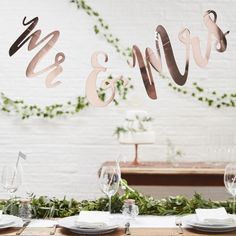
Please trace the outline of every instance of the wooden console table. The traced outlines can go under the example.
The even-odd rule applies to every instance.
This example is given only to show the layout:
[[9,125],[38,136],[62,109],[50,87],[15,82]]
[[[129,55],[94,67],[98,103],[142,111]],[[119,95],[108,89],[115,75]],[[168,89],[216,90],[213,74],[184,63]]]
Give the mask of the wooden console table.
[[[178,163],[178,166],[165,162],[144,162],[137,165],[133,165],[128,162],[120,163],[121,171],[122,178],[126,179],[129,185],[159,186],[224,186],[224,169],[227,163],[220,163],[190,162]],[[106,162],[101,166],[106,165],[112,162]]]

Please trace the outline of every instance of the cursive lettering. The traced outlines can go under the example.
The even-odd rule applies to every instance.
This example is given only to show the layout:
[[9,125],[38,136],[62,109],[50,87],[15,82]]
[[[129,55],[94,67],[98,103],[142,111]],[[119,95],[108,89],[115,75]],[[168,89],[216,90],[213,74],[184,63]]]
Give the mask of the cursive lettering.
[[65,55],[61,52],[57,53],[55,57],[55,62],[51,65],[35,73],[35,68],[42,59],[50,50],[54,46],[57,41],[59,37],[60,33],[59,31],[54,31],[49,34],[39,41],[38,41],[41,35],[41,30],[36,30],[33,34],[29,35],[38,23],[38,16],[27,22],[25,16],[23,20],[23,25],[25,26],[29,25],[28,27],[18,38],[12,45],[9,50],[9,55],[11,56],[15,54],[28,40],[29,42],[28,47],[28,51],[32,50],[41,44],[45,41],[48,40],[47,42],[41,49],[33,58],[29,64],[26,70],[26,76],[30,78],[40,75],[46,72],[50,72],[47,76],[45,81],[46,87],[51,88],[57,86],[62,82],[59,81],[53,82],[56,77],[63,71],[63,69],[60,64],[65,60]]
[[[162,25],[157,26],[156,31],[156,42],[157,58],[151,48],[146,48],[144,58],[138,46],[134,45],[132,49],[132,56],[133,60],[132,63],[128,62],[131,67],[135,67],[136,63],[136,58],[140,70],[145,89],[148,95],[152,99],[157,99],[157,97],[154,80],[153,79],[151,68],[152,67],[157,71],[161,73],[162,71],[162,63],[161,59],[159,42],[159,38],[161,39],[162,45],[164,52],[167,66],[170,74],[175,83],[182,86],[185,84],[188,76],[189,64],[190,50],[191,46],[194,59],[197,65],[201,67],[205,67],[209,61],[211,51],[212,37],[214,36],[216,39],[216,50],[219,52],[223,52],[227,49],[227,44],[226,35],[230,32],[223,33],[221,29],[216,24],[217,15],[215,11],[209,9],[204,15],[204,22],[207,28],[208,32],[207,46],[204,58],[201,53],[200,45],[200,41],[198,37],[190,38],[190,32],[187,28],[179,32],[179,39],[185,46],[185,69],[183,74],[181,74],[178,68],[174,55],[168,34],[165,29]],[[213,14],[213,20],[210,15],[210,14]]]
[[104,62],[108,62],[108,56],[106,53],[102,52],[94,52],[91,58],[91,64],[93,68],[93,69],[89,75],[86,82],[86,96],[89,102],[93,105],[98,107],[102,107],[106,106],[114,99],[115,95],[115,85],[118,80],[124,81],[123,82],[123,86],[125,86],[129,83],[126,79],[121,76],[117,78],[113,79],[107,79],[103,80],[101,88],[105,90],[109,89],[111,90],[111,94],[108,100],[106,101],[102,101],[98,96],[96,83],[98,74],[101,72],[106,72],[107,68],[101,65],[98,60],[98,56],[101,55],[104,57]]

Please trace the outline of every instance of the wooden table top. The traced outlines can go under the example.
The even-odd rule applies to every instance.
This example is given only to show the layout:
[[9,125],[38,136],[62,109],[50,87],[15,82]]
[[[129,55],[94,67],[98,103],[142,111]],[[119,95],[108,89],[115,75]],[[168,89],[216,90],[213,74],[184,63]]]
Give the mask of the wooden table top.
[[[205,162],[181,162],[173,164],[166,162],[143,162],[137,165],[130,162],[121,162],[120,165],[122,178],[126,179],[130,185],[158,186],[224,186],[223,176],[225,167],[227,163],[221,162],[213,162],[209,163]],[[115,162],[104,162],[102,166],[111,164],[111,163],[115,164]]]
[[[120,162],[121,172],[124,174],[157,174],[201,174],[205,175],[212,174],[224,174],[224,169],[227,163],[221,162],[213,162],[209,163],[205,162],[181,162],[177,163],[174,165],[170,163],[166,162],[143,162],[138,165],[134,165],[130,162]],[[102,165],[107,165],[116,162],[106,162]]]
[[[177,229],[178,228],[131,228],[131,235],[134,236],[180,236]],[[36,228],[30,227],[32,228],[26,228],[21,235],[22,236],[49,236],[52,228]],[[199,232],[189,229],[185,229],[184,227],[182,236],[197,236],[202,235],[217,236],[221,235],[234,236],[236,235],[236,231],[234,231],[227,233],[207,233]],[[60,228],[57,228],[55,235],[56,236],[73,236],[77,235],[78,236],[78,234],[73,233],[68,230]],[[18,228],[12,228],[10,229],[2,230],[0,231],[0,235],[11,236],[16,235]],[[104,235],[111,236],[125,236],[124,231],[124,229],[118,229],[112,233],[106,234]]]

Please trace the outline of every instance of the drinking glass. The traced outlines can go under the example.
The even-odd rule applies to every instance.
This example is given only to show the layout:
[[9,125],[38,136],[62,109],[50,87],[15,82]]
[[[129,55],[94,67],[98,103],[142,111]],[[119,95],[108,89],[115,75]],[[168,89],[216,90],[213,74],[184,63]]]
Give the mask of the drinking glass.
[[109,200],[109,211],[111,214],[111,197],[118,191],[120,180],[120,176],[121,174],[119,165],[114,165],[116,164],[112,165],[103,166],[101,170],[100,179],[100,187],[103,193],[104,193],[108,196]]
[[19,168],[12,166],[4,166],[2,172],[1,183],[4,189],[9,193],[11,201],[13,198],[14,193],[15,193],[21,184],[22,180],[22,174],[20,168]]
[[228,191],[233,197],[233,214],[235,214],[235,206],[236,190],[236,163],[230,163],[225,167],[224,178],[224,182],[225,186]]

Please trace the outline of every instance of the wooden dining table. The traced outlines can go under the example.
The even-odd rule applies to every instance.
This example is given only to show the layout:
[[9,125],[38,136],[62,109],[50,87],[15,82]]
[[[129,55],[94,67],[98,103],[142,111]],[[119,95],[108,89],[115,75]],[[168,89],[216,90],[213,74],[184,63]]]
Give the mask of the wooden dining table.
[[[207,235],[212,236],[227,235],[236,236],[236,230],[231,232],[225,233],[208,233],[197,231],[192,228],[186,224],[186,217],[191,217],[190,215],[180,216],[164,216],[142,215],[138,215],[135,219],[130,221],[130,231],[131,235],[136,236],[186,236],[194,236]],[[65,228],[60,227],[61,222],[61,218],[52,218],[50,219],[32,219],[30,223],[23,231],[20,235],[23,236],[48,236],[52,235],[57,236],[68,236],[83,235],[81,234],[77,234]],[[114,220],[119,223],[120,227],[113,232],[104,235],[111,236],[125,236],[125,230],[122,226],[124,225],[124,220],[121,214],[114,214]],[[0,230],[0,235],[11,236],[15,235],[22,227],[12,227],[10,228]],[[176,218],[181,219],[182,224],[181,229],[176,223]],[[182,228],[183,233],[180,234]],[[23,224],[18,224],[20,226]],[[96,234],[97,236],[100,234]]]
[[[131,236],[182,236],[197,236],[201,235],[218,236],[223,235],[234,236],[236,235],[236,231],[234,231],[226,233],[206,233],[197,231],[190,229],[183,228],[183,234],[180,234],[177,228],[131,228]],[[42,228],[28,227],[23,231],[22,236],[50,236],[51,228]],[[72,232],[66,229],[58,228],[57,227],[55,234],[53,235],[58,236],[72,236],[79,235]],[[16,235],[17,230],[19,230],[19,228],[11,228],[3,230],[0,231],[0,235],[7,235],[11,236]],[[124,230],[125,229],[121,228],[111,233],[104,235],[111,236],[125,236]]]

